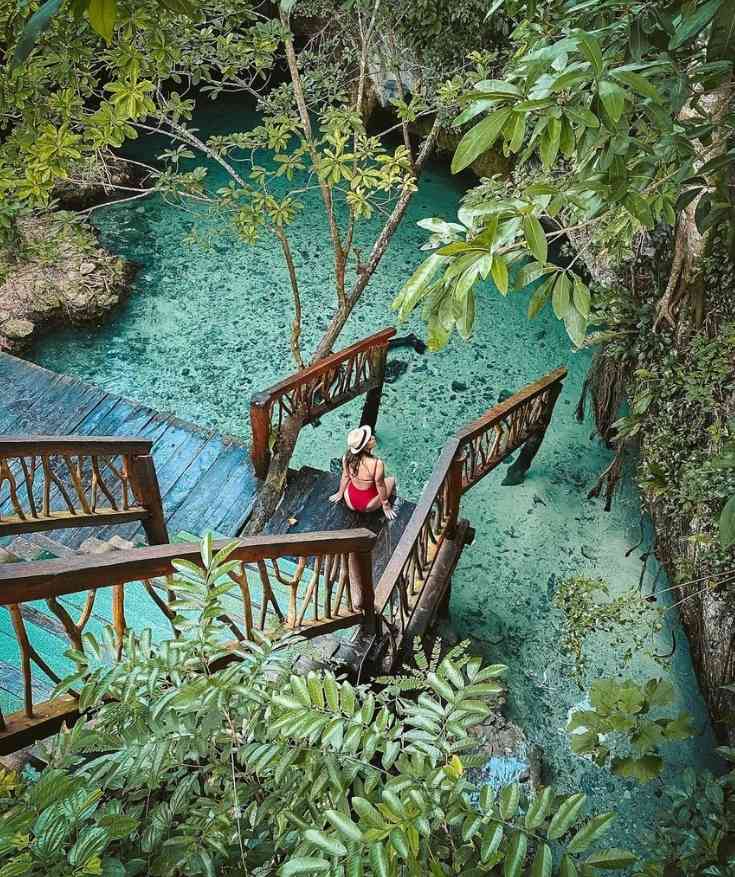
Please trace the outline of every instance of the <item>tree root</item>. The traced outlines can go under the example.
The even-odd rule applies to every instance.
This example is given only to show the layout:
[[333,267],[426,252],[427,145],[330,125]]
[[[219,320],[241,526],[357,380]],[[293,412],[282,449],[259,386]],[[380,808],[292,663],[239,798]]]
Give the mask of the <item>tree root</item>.
[[612,499],[618,483],[622,476],[622,470],[624,459],[624,452],[621,446],[616,451],[615,457],[610,464],[599,477],[595,485],[588,493],[587,498],[589,499],[598,497],[604,490],[605,502],[604,511],[610,511],[612,503]]

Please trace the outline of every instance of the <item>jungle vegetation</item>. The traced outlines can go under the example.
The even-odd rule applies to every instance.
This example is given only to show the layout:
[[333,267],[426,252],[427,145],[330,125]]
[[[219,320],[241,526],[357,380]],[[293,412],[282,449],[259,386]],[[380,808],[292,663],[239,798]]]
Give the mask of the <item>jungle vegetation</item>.
[[[393,4],[372,0],[263,3],[227,0],[48,0],[44,3],[7,1],[0,6],[0,232],[11,245],[21,216],[54,207],[59,185],[107,178],[106,167],[124,141],[162,129],[173,143],[158,165],[144,166],[124,194],[133,199],[157,190],[176,203],[203,203],[248,242],[272,235],[288,267],[293,303],[290,346],[297,368],[330,352],[381,261],[441,133],[452,130],[459,140],[451,165],[458,172],[492,148],[509,158],[510,174],[483,179],[467,195],[458,217],[426,217],[430,254],[394,302],[400,317],[421,306],[432,348],[472,334],[476,296],[528,288],[529,318],[550,305],[576,347],[599,344],[587,390],[600,435],[616,453],[593,493],[611,498],[626,455],[637,455],[638,478],[658,532],[658,551],[680,592],[681,609],[718,732],[733,743],[735,475],[732,171],[732,66],[735,42],[734,0],[570,0]],[[89,644],[100,660],[65,683],[79,686],[88,717],[61,739],[40,779],[4,774],[0,875],[45,874],[420,874],[589,875],[630,866],[652,877],[731,874],[735,855],[735,773],[685,775],[666,793],[669,805],[647,858],[603,845],[613,814],[587,815],[582,791],[542,789],[534,798],[511,785],[495,798],[468,780],[475,725],[499,689],[501,670],[463,655],[432,668],[416,697],[366,691],[326,674],[291,677],[271,642],[255,644],[225,672],[207,670],[219,647],[215,583],[219,563],[204,543],[205,577],[180,569],[181,612],[197,619],[184,638],[153,651],[146,635],[129,638],[121,665],[107,666],[104,644]],[[613,770],[631,769],[605,747],[610,730],[625,737],[640,781],[658,765],[660,742],[692,733],[685,716],[648,714],[667,702],[660,685],[608,682],[595,688],[589,714],[578,718],[570,739]],[[291,254],[289,227],[299,221],[301,192],[318,188],[330,232],[336,308],[316,349],[303,350],[301,304],[304,285]],[[202,141],[193,125],[195,94],[248,93],[262,115],[259,127]],[[297,414],[274,437],[276,451],[251,524],[257,531],[277,503],[300,426]],[[369,127],[375,81],[391,82],[394,141]],[[203,165],[185,171],[182,161],[215,160],[228,173],[229,185],[212,192]],[[377,213],[383,221],[378,235],[366,241],[363,220]],[[275,158],[275,172],[258,165],[257,150]],[[292,184],[284,196],[274,184],[284,178]]]

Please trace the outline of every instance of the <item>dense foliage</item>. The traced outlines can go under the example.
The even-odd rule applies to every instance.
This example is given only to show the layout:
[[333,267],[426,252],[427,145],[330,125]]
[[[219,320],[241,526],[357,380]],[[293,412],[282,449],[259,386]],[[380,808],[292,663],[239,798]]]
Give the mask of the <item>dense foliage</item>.
[[[657,224],[674,225],[681,210],[695,209],[698,234],[731,217],[727,176],[732,158],[725,146],[733,125],[726,101],[735,45],[731,24],[735,9],[729,0],[659,4],[613,0],[599,3],[559,1],[542,4],[508,2],[503,6],[520,17],[511,37],[513,50],[497,78],[480,80],[463,96],[464,109],[454,120],[455,126],[471,125],[457,147],[452,168],[461,171],[485,150],[495,147],[515,156],[524,173],[519,178],[486,180],[459,213],[459,224],[432,220],[434,252],[408,281],[394,304],[402,318],[422,302],[432,348],[442,347],[455,327],[466,338],[474,325],[475,289],[490,277],[500,293],[508,294],[510,273],[524,267],[515,283],[522,286],[538,280],[529,304],[531,318],[549,301],[576,345],[582,345],[593,304],[581,267],[592,258],[614,265],[628,260],[636,234]],[[569,234],[579,243],[576,257],[564,267],[549,261],[549,243]],[[668,318],[690,267],[683,260],[661,313]]]
[[0,825],[0,872],[4,875],[238,875],[421,875],[482,875],[502,866],[505,877],[546,877],[559,869],[566,876],[628,866],[635,858],[624,850],[599,847],[615,816],[611,812],[586,818],[586,794],[558,795],[548,786],[528,800],[517,783],[495,795],[491,787],[474,788],[465,775],[477,745],[470,729],[489,713],[493,699],[501,692],[502,665],[483,666],[478,658],[444,658],[417,699],[370,691],[326,672],[292,675],[287,652],[265,640],[243,644],[234,663],[221,666],[233,654],[223,642],[221,595],[233,586],[226,574],[239,564],[228,561],[229,547],[213,556],[211,540],[203,541],[203,568],[185,561],[176,561],[175,606],[183,635],[177,640],[153,644],[149,633],[128,636],[121,662],[107,661],[117,648],[111,630],[108,643],[86,635],[89,658],[72,652],[80,668],[60,688],[79,687],[84,720],[60,738],[49,767],[35,783],[4,773],[0,787],[4,812]]

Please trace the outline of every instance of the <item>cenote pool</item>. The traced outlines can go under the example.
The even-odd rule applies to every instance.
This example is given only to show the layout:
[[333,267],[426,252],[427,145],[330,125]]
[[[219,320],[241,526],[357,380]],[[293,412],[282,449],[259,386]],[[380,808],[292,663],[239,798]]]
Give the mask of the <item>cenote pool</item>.
[[[544,781],[589,792],[598,811],[623,801],[612,843],[633,846],[658,806],[659,781],[642,787],[614,777],[572,754],[563,728],[570,709],[585,696],[573,678],[571,661],[559,651],[560,614],[550,604],[556,584],[574,574],[605,578],[615,596],[642,581],[647,594],[658,574],[658,593],[667,587],[652,557],[642,572],[642,558],[650,549],[650,528],[641,518],[637,491],[629,477],[609,512],[585,495],[611,456],[591,435],[592,424],[576,422],[574,413],[590,354],[572,352],[562,326],[548,312],[529,323],[524,293],[501,297],[488,285],[479,303],[475,336],[470,344],[455,338],[444,352],[420,356],[411,350],[393,351],[392,382],[386,386],[379,426],[380,451],[399,480],[400,492],[416,500],[444,441],[457,428],[496,402],[502,390],[514,390],[563,363],[570,371],[547,438],[524,485],[501,487],[503,471],[494,473],[464,499],[463,512],[478,530],[475,545],[466,551],[454,579],[450,618],[458,635],[472,637],[483,655],[509,665],[508,714],[544,752]],[[291,294],[280,253],[268,239],[249,247],[198,208],[185,210],[156,197],[99,209],[92,215],[106,247],[142,264],[130,301],[99,329],[70,329],[48,337],[36,346],[33,358],[46,367],[93,381],[112,392],[247,439],[249,395],[292,371],[288,345]],[[390,300],[421,259],[419,247],[426,237],[415,222],[430,215],[453,219],[466,180],[452,178],[444,164],[429,166],[399,231],[341,340],[346,344],[393,322]],[[304,211],[292,233],[302,285],[305,350],[318,339],[333,305],[328,239],[316,192],[303,197]],[[685,766],[704,767],[712,742],[685,641],[672,612],[664,629],[650,644],[651,651],[669,652],[674,628],[678,644],[671,668],[663,671],[675,684],[680,704],[694,715],[701,735],[667,750],[668,778]],[[359,414],[359,402],[326,417],[319,428],[305,430],[294,462],[325,468],[341,453],[344,434]],[[643,679],[663,673],[656,661],[640,654],[629,667],[620,665],[610,649],[600,645],[591,657],[588,683],[598,676],[632,676]],[[205,133],[250,125],[256,118],[232,103],[205,107],[197,115],[197,126]],[[150,161],[160,149],[160,140],[134,143],[133,156]],[[211,185],[224,184],[224,175],[215,164],[208,169]],[[418,319],[405,330],[423,332]]]

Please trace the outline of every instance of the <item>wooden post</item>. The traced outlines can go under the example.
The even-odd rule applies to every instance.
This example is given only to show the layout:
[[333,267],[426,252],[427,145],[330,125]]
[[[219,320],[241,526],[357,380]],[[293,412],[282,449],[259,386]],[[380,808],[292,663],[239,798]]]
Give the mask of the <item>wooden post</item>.
[[541,446],[551,419],[555,405],[562,388],[561,381],[552,386],[548,403],[543,419],[539,427],[524,444],[516,461],[510,466],[502,484],[506,486],[513,486],[523,482],[534,458]]
[[152,455],[132,455],[130,468],[133,476],[133,490],[138,501],[148,512],[148,517],[142,522],[150,545],[162,545],[170,542],[164,516],[161,495],[154,462]]
[[351,552],[348,559],[348,563],[351,591],[353,595],[353,606],[363,612],[365,618],[364,627],[371,633],[375,633],[375,596],[372,566],[372,552]]
[[459,448],[450,466],[447,476],[447,491],[448,517],[445,529],[445,534],[447,538],[453,539],[456,533],[457,523],[459,515],[460,503],[462,492],[462,475],[465,459],[465,455],[463,449]]
[[372,355],[376,358],[375,367],[375,371],[376,385],[369,390],[366,394],[366,398],[361,417],[360,426],[369,425],[375,432],[382,396],[388,348],[387,345],[376,350]]
[[270,444],[271,425],[270,420],[270,398],[268,394],[259,393],[252,396],[250,407],[251,431],[251,458],[256,477],[261,480],[266,478],[271,461]]

